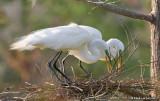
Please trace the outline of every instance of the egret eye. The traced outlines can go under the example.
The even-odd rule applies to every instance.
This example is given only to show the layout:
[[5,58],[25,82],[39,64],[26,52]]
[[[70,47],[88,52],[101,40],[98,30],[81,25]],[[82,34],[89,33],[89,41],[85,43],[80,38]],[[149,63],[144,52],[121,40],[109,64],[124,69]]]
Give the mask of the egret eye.
[[105,53],[108,57],[109,55],[109,54],[108,50],[105,50]]

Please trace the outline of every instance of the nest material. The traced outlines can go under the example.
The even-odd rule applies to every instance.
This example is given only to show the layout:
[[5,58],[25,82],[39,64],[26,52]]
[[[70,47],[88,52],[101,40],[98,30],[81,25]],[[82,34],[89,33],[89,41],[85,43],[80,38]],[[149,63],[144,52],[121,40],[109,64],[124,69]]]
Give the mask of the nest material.
[[102,78],[97,80],[91,79],[87,79],[83,81],[79,82],[72,83],[68,85],[67,84],[63,84],[55,85],[50,83],[46,83],[46,84],[41,86],[33,85],[30,84],[26,86],[20,86],[9,88],[8,88],[3,92],[0,95],[0,100],[5,101],[16,100],[20,101],[24,101],[43,100],[51,101],[56,100],[67,100],[65,99],[74,100],[88,100],[97,99],[95,100],[102,99],[116,101],[118,98],[118,101],[123,100],[121,101],[128,99],[136,99],[149,100],[149,101],[154,99],[155,101],[155,98],[150,97],[149,93],[148,92],[154,89],[155,89],[155,85],[152,85],[152,84],[142,80],[126,80],[128,81],[121,80],[117,81],[111,80],[107,78]]
[[125,81],[123,80],[115,81],[104,78],[105,79],[97,80],[92,80],[94,79],[84,81],[82,82],[78,82],[69,86],[65,85],[61,85],[62,88],[63,86],[63,90],[67,91],[67,96],[71,98],[72,99],[106,99],[118,99],[122,97],[124,99],[122,100],[127,99],[127,96],[131,97],[130,98],[134,97],[136,98],[140,97],[142,100],[142,98],[147,99],[153,99],[155,98],[151,98],[149,94],[147,94],[149,91],[154,89],[154,85],[151,84],[147,82],[140,80],[130,80]]

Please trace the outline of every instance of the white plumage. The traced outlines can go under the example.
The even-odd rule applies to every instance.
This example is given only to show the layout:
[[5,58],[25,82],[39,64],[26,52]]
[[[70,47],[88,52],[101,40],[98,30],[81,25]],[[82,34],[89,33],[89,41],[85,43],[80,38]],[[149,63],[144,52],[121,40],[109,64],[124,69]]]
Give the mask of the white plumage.
[[32,50],[36,48],[44,49],[45,48],[50,48],[59,51],[69,51],[70,54],[75,56],[76,57],[80,60],[87,63],[91,63],[95,62],[100,59],[104,60],[106,56],[105,51],[106,50],[108,50],[108,47],[106,43],[102,39],[102,37],[101,32],[96,29],[92,27],[80,25],[74,24],[76,23],[72,23],[66,26],[60,26],[52,28],[48,28],[36,31],[28,35],[23,37],[18,41],[15,43],[11,45],[11,49],[14,50],[21,50],[19,51],[27,50]]
[[[70,55],[72,55],[79,59],[79,60],[89,64],[92,63],[93,63],[99,60],[106,60],[107,62],[107,67],[108,65],[108,60],[110,57],[115,58],[117,53],[119,57],[120,52],[119,54],[120,49],[122,51],[124,50],[124,46],[122,42],[120,40],[116,39],[110,39],[110,40],[106,42],[103,39],[102,41],[102,36],[100,31],[92,27],[82,25],[78,25],[74,23],[72,23],[66,26],[61,26],[50,28],[43,29],[33,32],[30,34],[26,36],[21,37],[20,40],[19,40],[11,45],[11,49],[13,50],[17,50],[21,51],[26,50],[32,50],[36,48],[38,48],[42,49],[49,48],[58,51],[68,51]],[[49,65],[50,69],[54,72],[58,79],[61,81],[51,66],[51,62],[54,58],[49,62]],[[63,73],[56,68],[56,66],[54,68],[62,75],[67,79],[69,80]],[[117,67],[121,67],[121,62],[122,64],[121,58],[119,58],[119,66]],[[58,56],[58,58],[61,54],[61,52],[60,52],[55,56]],[[54,64],[56,65],[56,64],[57,58]],[[108,72],[109,70],[109,69],[110,65],[108,68]],[[87,73],[85,70],[84,71]]]
[[109,53],[111,53],[111,55],[114,59],[116,56],[116,54],[119,58],[119,53],[120,55],[119,51],[123,52],[124,50],[124,44],[119,40],[115,38],[112,38],[110,39],[106,42],[109,48]]
[[[122,55],[119,54],[123,54],[122,53],[124,50],[124,45],[123,44],[120,40],[113,38],[111,39],[106,42],[109,48],[109,53],[112,55],[110,56],[112,59],[116,57],[117,54],[118,60],[118,72],[119,72],[122,65]],[[111,68],[112,70],[112,67]]]

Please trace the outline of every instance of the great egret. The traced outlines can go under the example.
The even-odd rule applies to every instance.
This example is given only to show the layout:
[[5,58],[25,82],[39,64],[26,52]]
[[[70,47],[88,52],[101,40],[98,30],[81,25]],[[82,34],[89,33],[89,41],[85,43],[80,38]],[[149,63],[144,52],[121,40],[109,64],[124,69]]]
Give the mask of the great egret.
[[53,67],[62,75],[69,81],[71,80],[67,77],[57,68],[56,63],[58,59],[62,53],[62,51],[69,51],[69,54],[74,56],[80,60],[86,63],[90,64],[95,62],[99,60],[106,60],[107,55],[109,55],[108,48],[108,46],[105,41],[102,40],[101,34],[97,29],[87,26],[78,25],[74,23],[66,26],[62,26],[51,28],[42,29],[34,32],[28,35],[23,37],[18,41],[12,44],[11,47],[12,50],[21,50],[19,51],[28,50],[32,50],[36,48],[44,49],[45,48],[49,48],[59,51],[51,60],[48,64],[49,68],[53,71],[59,81],[60,79],[61,83],[63,81],[58,77],[56,73],[52,67],[52,61],[55,60],[54,64],[53,62]]
[[[122,64],[122,55],[121,54],[124,50],[124,44],[119,40],[115,38],[113,38],[111,39],[106,42],[109,48],[110,58],[116,58],[116,54],[118,58],[118,68],[119,70]],[[112,67],[111,68],[112,70]]]

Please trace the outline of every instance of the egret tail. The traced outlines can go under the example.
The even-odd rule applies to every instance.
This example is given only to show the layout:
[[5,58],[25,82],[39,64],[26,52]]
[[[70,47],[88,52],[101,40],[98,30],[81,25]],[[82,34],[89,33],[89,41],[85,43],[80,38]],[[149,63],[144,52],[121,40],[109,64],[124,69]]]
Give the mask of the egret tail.
[[32,50],[36,48],[36,47],[29,44],[29,41],[27,37],[25,36],[24,36],[20,38],[21,39],[16,42],[12,44],[10,49],[13,50],[17,50],[21,51],[26,50]]

